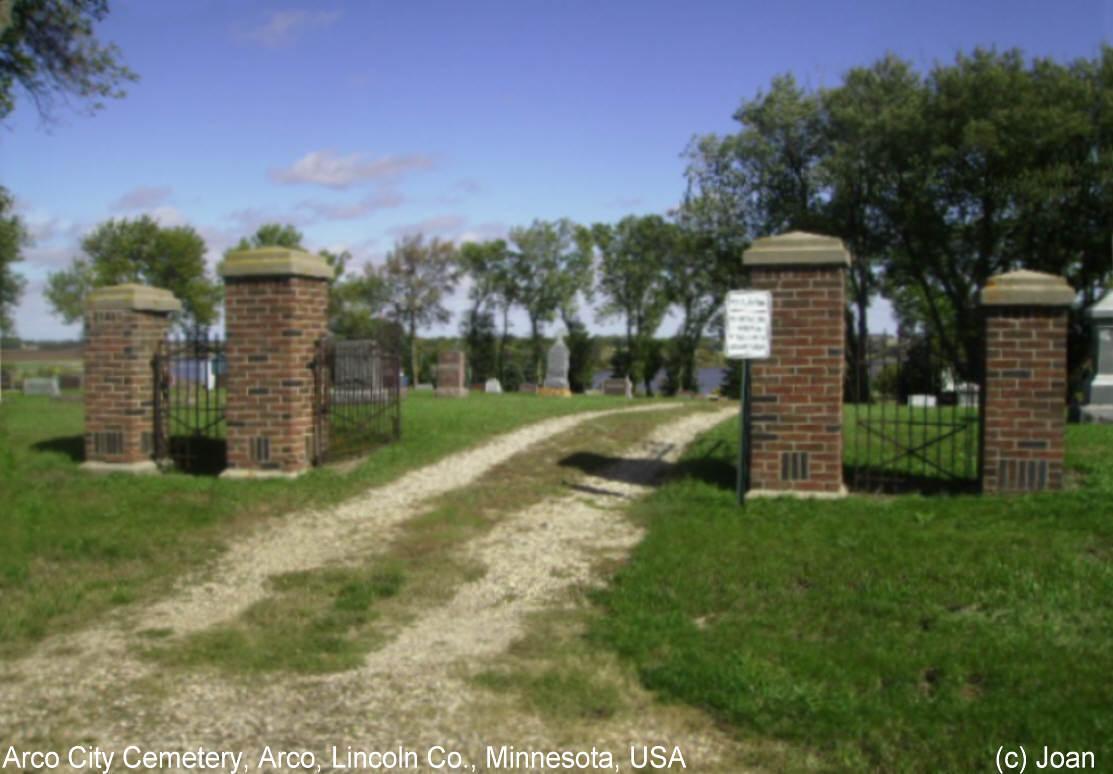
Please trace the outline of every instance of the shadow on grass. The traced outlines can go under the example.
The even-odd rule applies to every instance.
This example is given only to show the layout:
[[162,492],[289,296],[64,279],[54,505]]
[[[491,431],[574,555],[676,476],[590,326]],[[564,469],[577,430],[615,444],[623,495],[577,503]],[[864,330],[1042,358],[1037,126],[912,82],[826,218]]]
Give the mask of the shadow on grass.
[[172,436],[169,440],[170,456],[177,470],[192,475],[217,476],[227,467],[227,443],[225,439],[196,436]]
[[84,444],[84,435],[74,435],[72,436],[62,436],[33,443],[31,447],[35,452],[45,452],[58,453],[67,456],[73,461],[79,463],[85,461]]
[[[588,452],[577,452],[558,461],[561,466],[578,468],[585,473],[609,480],[642,485],[656,485],[667,477],[673,479],[692,478],[722,489],[734,490],[736,483],[736,470],[735,466],[713,456],[719,449],[714,444],[703,457],[697,458],[686,458],[675,464],[666,462],[658,458],[625,458],[606,456]],[[614,495],[618,493],[581,485],[573,485],[576,489],[593,493]],[[668,451],[667,447],[660,452],[661,456]]]
[[918,475],[874,467],[844,465],[844,480],[849,490],[853,492],[867,494],[911,494],[916,493],[928,495],[976,494],[980,491],[980,484],[978,480],[935,476]]

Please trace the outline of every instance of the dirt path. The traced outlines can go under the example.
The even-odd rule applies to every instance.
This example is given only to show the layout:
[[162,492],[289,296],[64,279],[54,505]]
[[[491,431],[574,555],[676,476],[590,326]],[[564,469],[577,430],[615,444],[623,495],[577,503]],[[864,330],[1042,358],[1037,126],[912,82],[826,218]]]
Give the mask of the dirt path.
[[602,722],[554,724],[506,696],[483,689],[471,677],[497,662],[537,615],[557,617],[580,602],[574,591],[597,581],[594,568],[602,557],[622,557],[640,536],[620,507],[646,491],[695,436],[727,418],[732,410],[689,413],[663,424],[600,475],[578,477],[573,493],[508,515],[487,534],[460,548],[488,569],[482,578],[463,585],[448,603],[424,612],[383,648],[370,654],[360,669],[317,677],[284,676],[262,680],[232,680],[208,670],[162,672],[134,657],[135,631],[172,624],[176,632],[195,631],[233,617],[264,595],[269,575],[320,566],[385,544],[399,524],[421,511],[422,501],[472,482],[487,470],[541,440],[607,412],[571,416],[538,423],[416,471],[327,512],[293,515],[240,542],[205,575],[188,579],[177,593],[146,610],[127,626],[109,624],[50,641],[28,658],[0,665],[0,743],[22,750],[57,750],[65,771],[67,750],[83,741],[117,753],[110,770],[128,771],[121,755],[127,746],[172,753],[160,770],[197,770],[172,754],[199,749],[242,752],[239,771],[302,770],[291,762],[265,758],[266,749],[312,751],[321,771],[345,767],[347,751],[402,751],[396,766],[373,758],[367,771],[434,771],[438,758],[458,750],[460,771],[531,770],[513,752],[561,750],[584,753],[610,751],[616,770],[630,771],[629,745],[678,747],[690,771],[737,771],[738,748],[698,712],[658,705],[631,683],[624,688],[630,709]]

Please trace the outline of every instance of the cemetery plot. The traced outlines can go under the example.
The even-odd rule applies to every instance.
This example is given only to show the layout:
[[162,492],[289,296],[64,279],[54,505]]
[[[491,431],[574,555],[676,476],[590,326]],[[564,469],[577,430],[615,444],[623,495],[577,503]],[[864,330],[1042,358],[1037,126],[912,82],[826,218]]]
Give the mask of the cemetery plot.
[[227,453],[225,411],[226,388],[224,382],[227,366],[224,341],[209,337],[205,331],[195,331],[183,339],[163,341],[154,359],[154,419],[152,453],[156,460],[168,460],[186,472],[218,473],[225,468]]
[[958,368],[941,357],[929,340],[903,341],[887,336],[873,336],[860,360],[849,364],[848,401],[844,409],[846,485],[857,491],[978,491],[980,480],[980,444],[983,412],[980,407],[980,381],[957,377]]

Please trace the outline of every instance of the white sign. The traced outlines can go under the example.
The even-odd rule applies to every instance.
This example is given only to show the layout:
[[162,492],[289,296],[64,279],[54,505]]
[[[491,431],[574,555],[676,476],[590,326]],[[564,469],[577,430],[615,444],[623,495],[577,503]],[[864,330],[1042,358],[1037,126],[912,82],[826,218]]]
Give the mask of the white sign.
[[771,347],[771,322],[772,300],[770,291],[733,290],[728,292],[725,307],[725,316],[726,320],[724,350],[727,359],[765,359],[770,357]]

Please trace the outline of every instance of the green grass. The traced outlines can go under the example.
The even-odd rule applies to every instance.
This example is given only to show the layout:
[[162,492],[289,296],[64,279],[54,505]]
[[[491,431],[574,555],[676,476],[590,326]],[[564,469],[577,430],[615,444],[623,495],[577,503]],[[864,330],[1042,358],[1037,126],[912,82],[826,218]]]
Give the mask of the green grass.
[[1093,750],[1098,760],[1113,760],[1109,709],[1113,699],[1113,523],[1108,516],[1113,490],[1113,430],[1097,426],[1068,427],[1068,465],[1082,484],[1071,492],[1007,497],[851,497],[841,501],[755,500],[738,509],[727,473],[737,458],[737,423],[731,421],[691,448],[678,477],[633,510],[649,529],[647,537],[599,600],[608,613],[594,626],[594,636],[633,661],[644,684],[662,695],[703,707],[746,739],[788,744],[782,760],[769,760],[771,744],[754,763],[770,770],[860,772],[966,772],[991,770],[997,746],[1023,744],[1031,755],[1043,748]]
[[84,624],[116,607],[161,594],[182,573],[216,556],[227,542],[258,521],[294,509],[328,505],[517,426],[549,417],[587,410],[626,407],[621,399],[579,396],[571,400],[540,399],[535,396],[473,394],[463,400],[449,400],[413,393],[403,401],[403,440],[381,448],[350,470],[316,469],[294,481],[234,481],[173,473],[159,476],[89,475],[77,469],[83,457],[83,405],[6,392],[0,405],[0,587],[0,656],[18,655],[49,633]]
[[844,462],[852,472],[855,468],[862,478],[910,478],[920,484],[929,479],[976,481],[979,443],[978,409],[953,407],[912,407],[881,404],[847,404],[844,408]]

